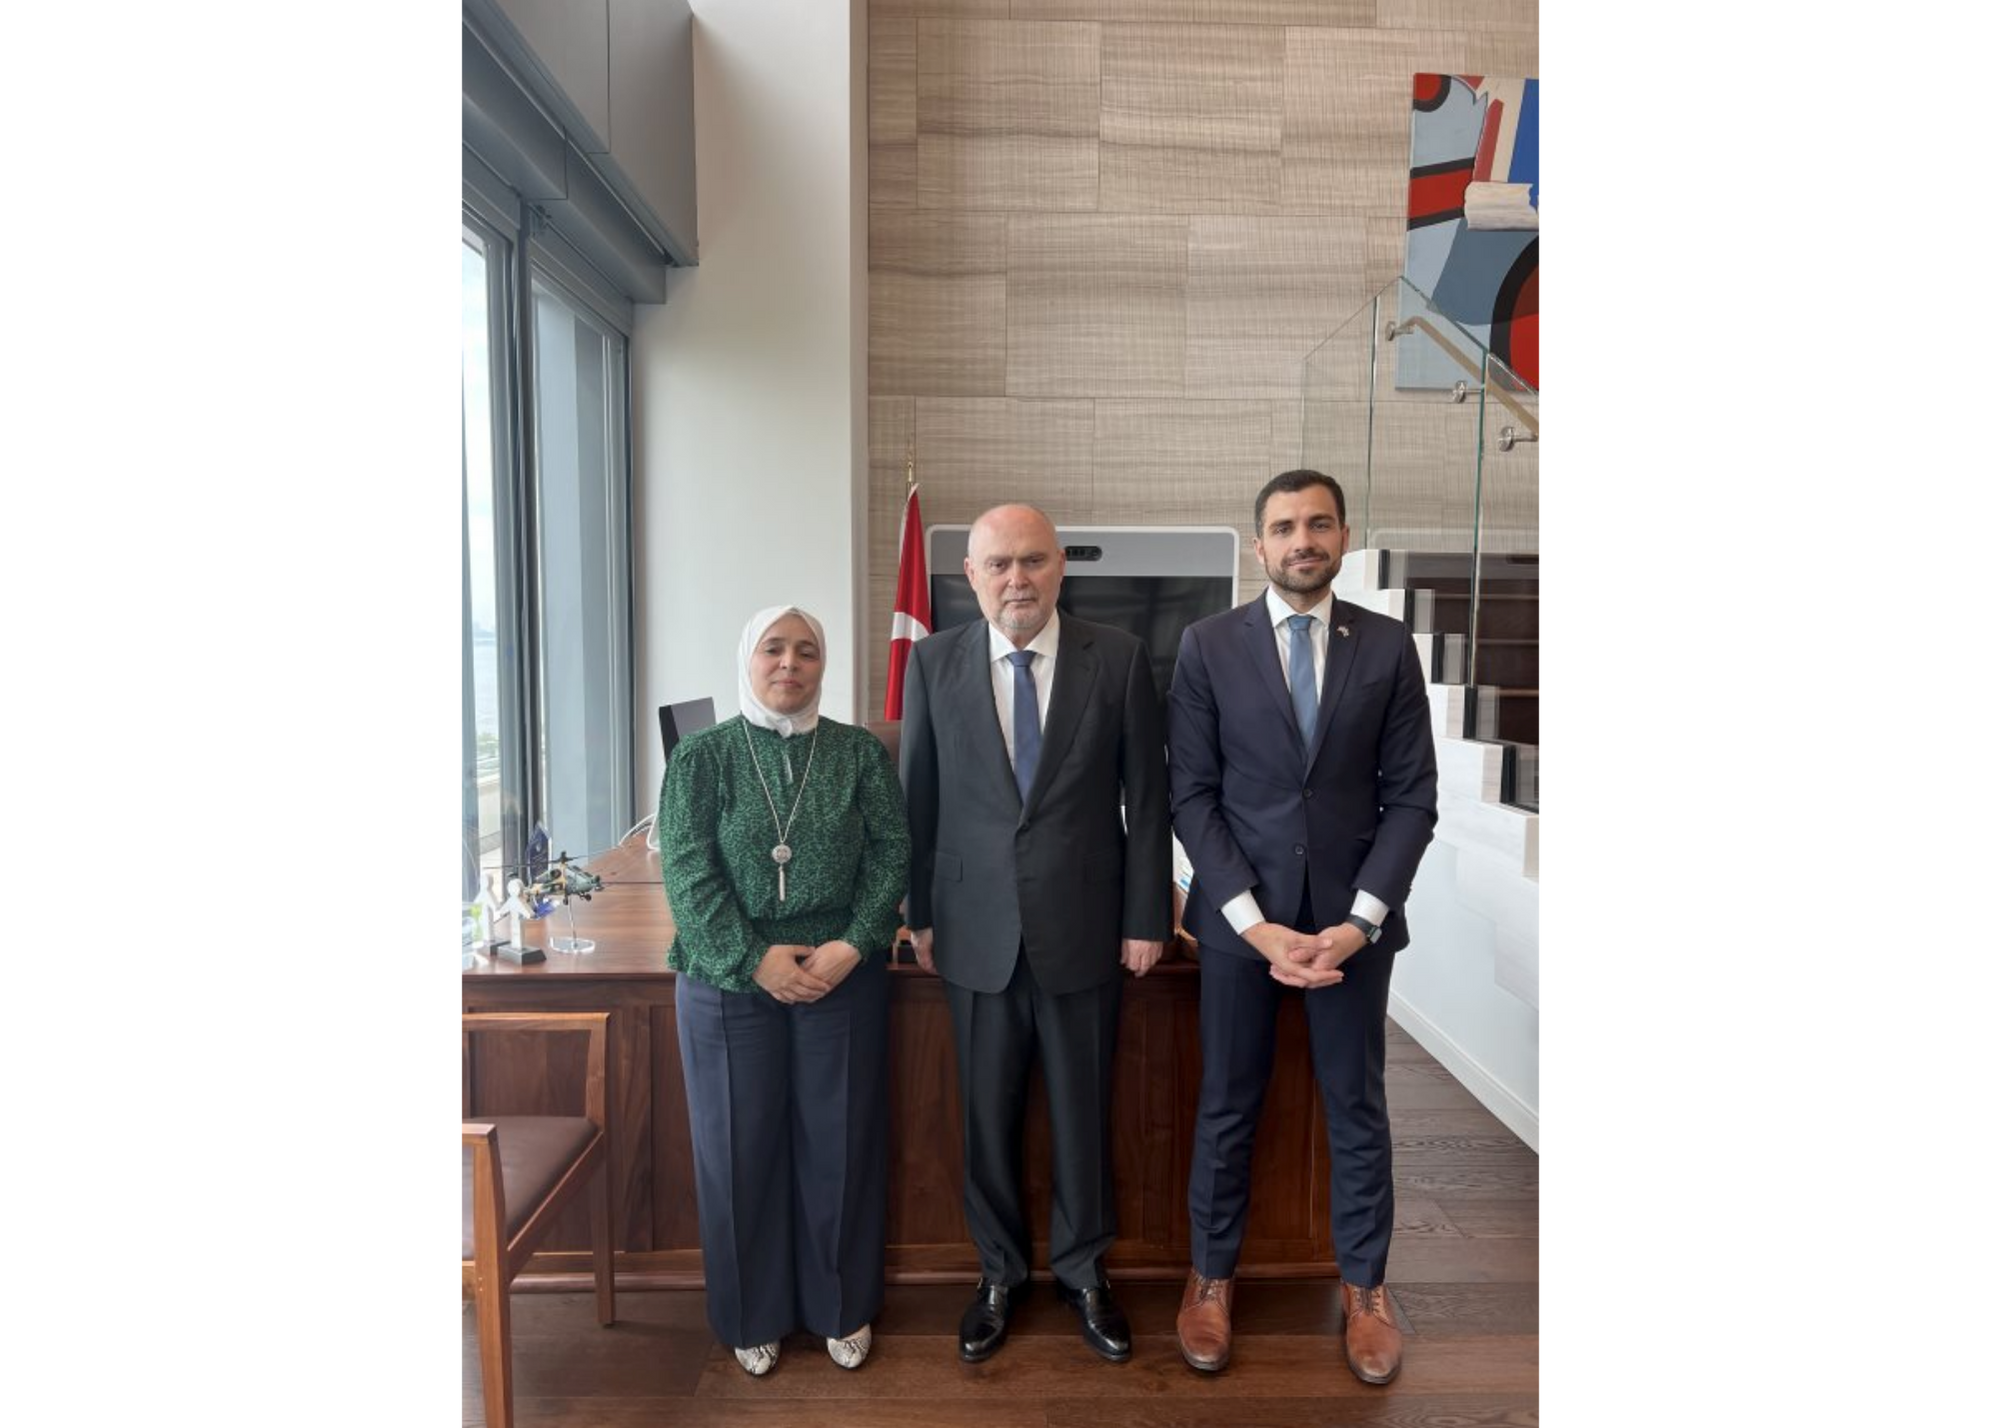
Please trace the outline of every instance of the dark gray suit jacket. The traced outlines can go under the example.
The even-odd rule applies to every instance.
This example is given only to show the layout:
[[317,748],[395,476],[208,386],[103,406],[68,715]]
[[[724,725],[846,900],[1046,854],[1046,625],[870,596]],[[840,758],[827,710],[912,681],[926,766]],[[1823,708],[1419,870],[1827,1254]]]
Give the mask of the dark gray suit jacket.
[[1182,925],[1205,946],[1255,959],[1260,955],[1235,933],[1219,909],[1236,895],[1253,888],[1266,919],[1290,926],[1309,880],[1313,912],[1323,927],[1346,917],[1358,886],[1390,905],[1379,946],[1394,952],[1410,940],[1402,909],[1437,820],[1437,771],[1424,676],[1408,629],[1400,621],[1335,600],[1314,740],[1303,752],[1264,597],[1191,626],[1183,636],[1167,706],[1174,829],[1195,871]]
[[988,661],[990,628],[983,619],[933,634],[912,647],[899,748],[913,845],[907,925],[935,928],[934,963],[944,979],[980,993],[1004,990],[1022,948],[1038,985],[1048,993],[1075,992],[1119,976],[1121,938],[1163,940],[1171,929],[1170,861],[1162,719],[1146,648],[1135,636],[1063,614],[1036,781],[1023,807],[999,724]]

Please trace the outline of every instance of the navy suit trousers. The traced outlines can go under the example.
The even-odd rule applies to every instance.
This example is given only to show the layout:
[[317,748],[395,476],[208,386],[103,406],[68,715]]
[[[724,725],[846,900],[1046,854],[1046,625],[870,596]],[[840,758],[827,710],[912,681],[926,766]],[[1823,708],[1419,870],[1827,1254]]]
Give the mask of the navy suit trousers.
[[1189,1190],[1192,1263],[1204,1277],[1233,1277],[1242,1245],[1249,1202],[1253,1142],[1272,1065],[1278,1008],[1285,997],[1304,997],[1313,1068],[1325,1111],[1332,1177],[1332,1233],[1342,1280],[1367,1288],[1384,1282],[1394,1211],[1389,1120],[1384,1085],[1387,1002],[1394,952],[1367,947],[1343,963],[1344,982],[1303,992],[1272,980],[1269,963],[1203,947],[1201,951],[1200,1028],[1202,1071]]

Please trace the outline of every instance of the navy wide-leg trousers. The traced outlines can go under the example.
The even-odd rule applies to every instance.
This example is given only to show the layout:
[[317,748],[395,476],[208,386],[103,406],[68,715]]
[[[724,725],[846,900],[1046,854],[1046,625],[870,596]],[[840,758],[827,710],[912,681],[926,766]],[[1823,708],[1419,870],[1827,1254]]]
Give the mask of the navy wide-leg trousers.
[[734,1348],[773,1342],[800,1327],[819,1337],[846,1337],[874,1319],[882,1304],[886,1221],[888,1090],[888,971],[879,955],[859,965],[829,994],[815,1003],[784,1005],[759,992],[731,994],[682,975],[676,987],[676,1013],[693,1142],[698,1213],[710,1324],[718,1339]]

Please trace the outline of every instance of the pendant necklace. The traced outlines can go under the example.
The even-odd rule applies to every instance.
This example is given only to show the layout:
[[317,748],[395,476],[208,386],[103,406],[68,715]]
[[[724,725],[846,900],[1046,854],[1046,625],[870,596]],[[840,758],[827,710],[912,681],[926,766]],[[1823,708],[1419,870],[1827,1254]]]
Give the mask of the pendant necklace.
[[778,900],[782,903],[786,898],[786,866],[793,856],[789,844],[789,830],[797,815],[816,751],[817,727],[815,723],[805,768],[790,812],[781,823],[749,733],[748,720],[743,723],[747,747],[778,833],[778,842],[771,850],[771,858],[777,866]]

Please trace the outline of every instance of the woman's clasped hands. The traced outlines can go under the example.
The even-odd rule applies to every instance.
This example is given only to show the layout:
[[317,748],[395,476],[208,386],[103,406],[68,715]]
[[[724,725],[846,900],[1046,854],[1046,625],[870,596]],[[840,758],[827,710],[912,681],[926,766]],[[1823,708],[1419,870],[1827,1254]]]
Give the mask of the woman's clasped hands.
[[777,1001],[787,1004],[809,1003],[820,999],[836,988],[861,960],[858,950],[846,941],[835,939],[814,947],[801,944],[778,944],[770,947],[753,972],[754,981]]

